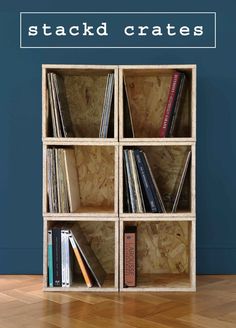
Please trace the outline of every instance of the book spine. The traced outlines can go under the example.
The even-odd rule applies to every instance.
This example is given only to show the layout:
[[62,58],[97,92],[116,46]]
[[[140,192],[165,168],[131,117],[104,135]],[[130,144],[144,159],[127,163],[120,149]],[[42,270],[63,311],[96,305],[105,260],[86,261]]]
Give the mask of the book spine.
[[131,174],[130,164],[128,154],[128,150],[124,150],[124,154],[125,164],[127,174],[128,182],[129,192],[131,204],[131,208],[133,213],[137,212],[136,211],[136,206],[137,202],[136,197],[134,191],[134,185]]
[[66,286],[69,287],[71,286],[72,277],[71,266],[71,261],[69,241],[69,230],[66,230],[65,233],[65,237],[66,253]]
[[60,228],[55,227],[53,228],[52,229],[52,238],[53,258],[53,286],[56,287],[60,287],[62,286],[61,267],[61,232]]
[[[127,208],[128,213],[132,212],[131,211],[131,205],[129,191],[128,180],[126,167],[125,167],[124,168],[124,178],[125,190],[123,194],[124,198],[123,200],[125,205],[126,202]],[[124,166],[125,166],[125,161],[124,159]]]
[[172,119],[170,121],[170,126],[168,134],[169,137],[172,137],[173,135],[176,121],[179,110],[180,105],[182,98],[185,84],[186,78],[185,74],[183,73],[181,73],[181,79],[178,94],[176,100],[176,101],[173,112]]
[[149,204],[152,212],[158,212],[158,209],[155,203],[155,200],[153,195],[152,192],[149,181],[148,180],[147,173],[142,161],[142,159],[139,151],[137,150],[134,151],[134,152],[138,169],[139,171],[140,177],[143,183],[144,188],[146,193]]
[[62,287],[66,287],[66,275],[65,258],[65,234],[64,230],[61,230],[61,264],[62,280]]
[[177,94],[178,86],[180,78],[181,73],[179,72],[175,72],[172,77],[169,93],[167,102],[166,107],[164,112],[162,124],[160,130],[160,137],[165,137],[167,136],[169,123],[174,106],[176,94]]
[[135,287],[136,285],[136,233],[134,232],[124,232],[124,283],[125,287]]
[[53,259],[52,242],[52,230],[49,230],[48,233],[48,285],[49,287],[53,287]]

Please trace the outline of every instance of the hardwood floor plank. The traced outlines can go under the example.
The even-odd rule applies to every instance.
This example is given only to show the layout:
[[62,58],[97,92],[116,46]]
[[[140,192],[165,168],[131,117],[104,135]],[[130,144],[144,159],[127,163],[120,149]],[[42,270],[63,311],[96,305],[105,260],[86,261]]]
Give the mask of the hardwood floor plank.
[[197,293],[102,293],[52,292],[42,292],[42,276],[17,276],[0,276],[0,328],[72,328],[76,327],[89,328],[159,328],[236,328],[236,275],[230,276],[201,276],[197,278],[198,286]]

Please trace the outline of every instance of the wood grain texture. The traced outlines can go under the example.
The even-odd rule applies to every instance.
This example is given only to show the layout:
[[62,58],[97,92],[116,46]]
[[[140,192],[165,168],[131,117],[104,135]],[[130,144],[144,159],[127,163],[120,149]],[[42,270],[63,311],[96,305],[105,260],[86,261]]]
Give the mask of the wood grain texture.
[[65,75],[64,80],[69,109],[73,125],[74,130],[77,137],[99,137],[99,132],[102,114],[106,83],[106,76],[99,76],[94,75],[88,76],[81,76]]
[[[159,132],[162,122],[166,104],[168,99],[169,89],[171,82],[172,74],[174,70],[161,70],[155,69],[139,70],[124,70],[123,73],[124,79],[126,83],[134,129],[135,138],[159,138]],[[186,71],[187,78],[186,91],[179,113],[174,136],[177,137],[191,137],[191,73]],[[124,130],[124,138],[126,136]]]
[[110,146],[77,146],[75,150],[77,166],[79,183],[80,194],[81,208],[85,207],[95,207],[107,208],[114,212],[114,189],[115,171],[114,173],[115,165],[115,151],[114,147]]
[[42,276],[23,276],[11,275],[9,276],[0,276],[0,328],[29,328],[34,327],[38,328],[74,327],[93,328],[97,327],[153,328],[236,328],[236,301],[235,297],[236,275],[226,276],[197,276],[198,293],[175,293],[112,293],[75,293],[61,292],[54,293],[50,292],[42,293]]
[[[135,224],[137,227],[137,272],[138,276],[144,274],[180,273],[189,273],[189,222],[152,222],[139,221],[137,222],[125,222],[125,225],[131,225]],[[155,279],[151,279],[149,283],[152,287],[152,282]]]

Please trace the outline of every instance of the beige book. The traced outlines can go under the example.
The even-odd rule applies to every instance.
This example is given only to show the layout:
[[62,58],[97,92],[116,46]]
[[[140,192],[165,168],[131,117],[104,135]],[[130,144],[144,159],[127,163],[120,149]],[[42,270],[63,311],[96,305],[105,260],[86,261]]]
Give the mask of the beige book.
[[76,161],[74,149],[66,148],[68,149],[63,149],[64,154],[65,166],[65,170],[67,183],[68,195],[70,212],[74,212],[79,209],[80,205],[79,187],[78,176],[76,165]]

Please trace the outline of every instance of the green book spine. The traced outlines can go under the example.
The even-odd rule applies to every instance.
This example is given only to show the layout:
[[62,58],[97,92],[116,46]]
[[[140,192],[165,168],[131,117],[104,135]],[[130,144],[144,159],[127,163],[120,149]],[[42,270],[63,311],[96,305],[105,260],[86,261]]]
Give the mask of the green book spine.
[[53,287],[53,258],[52,241],[52,232],[50,229],[48,232],[48,285],[49,287]]

